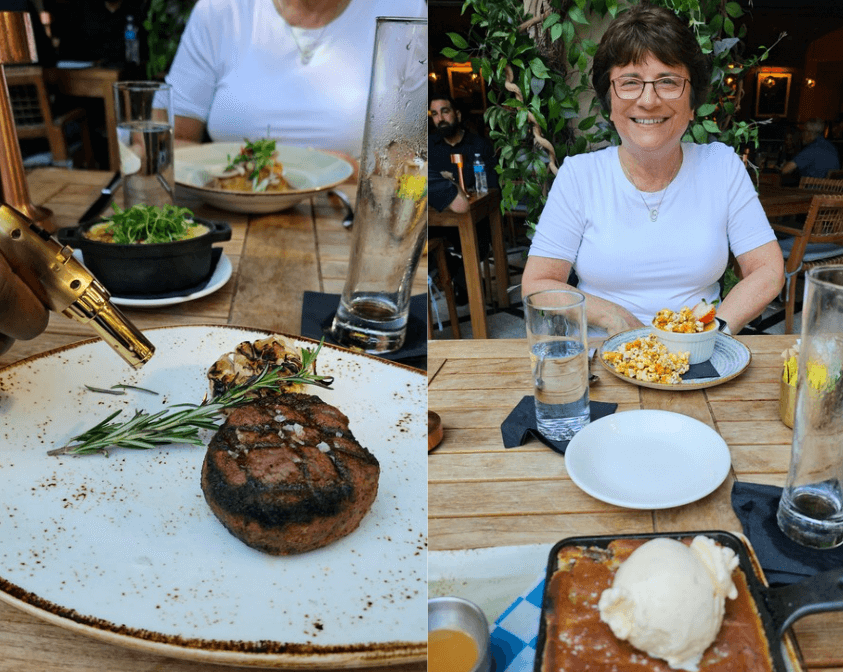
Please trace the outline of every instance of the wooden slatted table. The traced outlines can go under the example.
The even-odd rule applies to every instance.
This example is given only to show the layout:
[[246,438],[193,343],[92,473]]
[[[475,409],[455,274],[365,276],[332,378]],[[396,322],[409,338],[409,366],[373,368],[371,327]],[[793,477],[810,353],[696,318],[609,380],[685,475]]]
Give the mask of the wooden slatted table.
[[[284,212],[253,216],[222,211],[182,198],[177,192],[177,204],[191,207],[198,216],[231,222],[233,238],[222,245],[234,268],[232,278],[219,291],[194,301],[156,309],[121,309],[141,329],[159,326],[200,324],[235,325],[299,335],[304,291],[340,294],[344,284],[350,251],[351,232],[341,225],[345,207],[321,195]],[[0,602],[0,669],[21,672],[76,672],[82,670],[111,670],[123,672],[151,672],[156,669],[171,672],[206,672],[209,668],[245,672],[256,668],[221,666],[173,659],[103,643],[58,627]],[[27,174],[32,203],[49,207],[54,212],[53,223],[57,227],[74,225],[110,179],[111,172],[41,168]],[[38,353],[95,336],[89,328],[60,315],[52,315],[46,332],[32,341],[15,343],[11,350],[0,357],[0,367]],[[423,664],[389,667],[390,672],[420,672],[427,667]],[[426,292],[425,273],[417,273],[412,294]],[[340,186],[354,203],[357,186],[351,181]],[[427,268],[427,257],[421,259],[420,268]]]
[[[795,336],[739,336],[752,352],[752,361],[745,373],[727,383],[700,391],[668,392],[635,386],[613,376],[596,363],[594,369],[600,380],[591,387],[591,399],[618,403],[617,413],[634,409],[659,409],[682,413],[702,421],[718,431],[731,449],[732,469],[725,482],[710,496],[686,506],[663,510],[631,510],[605,504],[583,493],[567,476],[563,457],[534,440],[518,448],[504,449],[499,426],[522,397],[532,393],[527,339],[501,339],[482,341],[439,340],[428,343],[429,409],[441,415],[445,438],[428,459],[430,551],[445,551],[553,543],[567,537],[644,532],[666,532],[714,529],[740,532],[740,524],[732,510],[729,493],[735,480],[783,486],[788,470],[792,431],[779,420],[778,402],[783,350],[795,342]],[[794,628],[809,669],[843,671],[843,613],[806,616]]]

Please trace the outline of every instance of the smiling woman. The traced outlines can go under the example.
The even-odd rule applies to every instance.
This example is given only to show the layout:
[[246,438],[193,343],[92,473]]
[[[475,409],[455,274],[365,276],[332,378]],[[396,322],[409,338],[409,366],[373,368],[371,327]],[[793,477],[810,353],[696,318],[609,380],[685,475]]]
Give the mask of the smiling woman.
[[616,19],[607,29],[594,57],[593,84],[599,100],[621,139],[620,146],[567,158],[559,170],[538,224],[523,277],[523,296],[542,289],[566,287],[570,270],[576,270],[579,290],[586,294],[589,325],[613,334],[648,324],[658,310],[717,301],[730,253],[736,258],[742,278],[718,307],[718,314],[735,333],[761,312],[783,286],[783,263],[779,248],[745,168],[733,149],[720,143],[698,145],[681,141],[699,106],[706,100],[712,67],[689,27],[668,9],[641,4]]

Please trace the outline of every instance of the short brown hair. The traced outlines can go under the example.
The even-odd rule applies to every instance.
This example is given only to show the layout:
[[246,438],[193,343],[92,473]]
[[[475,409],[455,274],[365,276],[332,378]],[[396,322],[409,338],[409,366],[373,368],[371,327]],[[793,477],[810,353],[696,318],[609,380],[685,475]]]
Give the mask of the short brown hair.
[[610,24],[601,41],[593,60],[592,84],[607,117],[611,110],[610,72],[613,67],[642,62],[647,54],[651,54],[668,66],[684,65],[689,71],[691,88],[690,105],[694,111],[708,99],[712,68],[711,61],[703,53],[692,30],[671,10],[642,3],[619,16]]

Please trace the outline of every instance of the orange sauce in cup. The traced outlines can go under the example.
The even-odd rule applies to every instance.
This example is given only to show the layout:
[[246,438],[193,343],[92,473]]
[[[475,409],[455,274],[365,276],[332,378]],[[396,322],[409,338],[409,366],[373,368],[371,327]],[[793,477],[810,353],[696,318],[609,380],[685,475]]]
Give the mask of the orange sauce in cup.
[[466,633],[458,630],[446,629],[438,629],[428,632],[428,672],[469,672],[477,662],[478,654],[478,646],[472,637]]

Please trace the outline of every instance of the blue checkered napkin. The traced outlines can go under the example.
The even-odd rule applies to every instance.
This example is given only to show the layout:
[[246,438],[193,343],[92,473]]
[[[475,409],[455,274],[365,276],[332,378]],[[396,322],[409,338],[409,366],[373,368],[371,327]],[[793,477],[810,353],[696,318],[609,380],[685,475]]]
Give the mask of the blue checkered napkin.
[[516,599],[495,622],[490,632],[492,654],[495,662],[493,672],[525,672],[533,670],[539,627],[545,576],[541,575],[532,587]]

